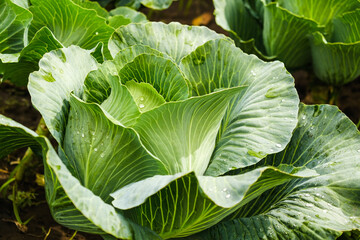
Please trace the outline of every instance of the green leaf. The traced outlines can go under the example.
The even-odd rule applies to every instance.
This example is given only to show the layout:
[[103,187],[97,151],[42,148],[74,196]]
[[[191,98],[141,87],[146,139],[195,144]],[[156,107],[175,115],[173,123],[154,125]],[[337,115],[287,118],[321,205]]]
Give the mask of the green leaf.
[[147,22],[147,20],[146,16],[142,13],[128,7],[117,7],[109,12],[110,16],[122,16],[125,18],[130,20],[131,22],[136,23]]
[[244,86],[226,90],[199,97],[192,98],[182,101],[166,103],[157,108],[144,113],[139,118],[133,128],[139,133],[143,145],[162,161],[167,168],[170,174],[175,174],[181,172],[188,172],[193,171],[200,175],[204,173],[210,160],[211,155],[215,145],[215,141],[221,120],[225,112],[228,103],[234,95],[241,94],[244,90]]
[[62,44],[57,41],[51,32],[48,28],[44,27],[37,32],[34,37],[31,41],[21,52],[17,62],[15,63],[5,63],[4,66],[5,67],[4,78],[9,80],[13,83],[17,85],[26,85],[28,81],[28,77],[31,72],[38,70],[39,67],[38,64],[43,55],[47,52],[63,47]]
[[[109,49],[113,57],[121,50],[130,46],[137,45],[137,44],[146,45],[170,56],[178,64],[182,58],[194,50],[199,46],[212,39],[222,38],[226,38],[225,36],[217,34],[205,27],[199,27],[185,26],[175,22],[168,24],[157,22],[150,22],[152,23],[132,24],[121,27],[115,31],[109,42]],[[147,37],[143,38],[145,33]]]
[[[29,32],[29,37],[32,38],[38,30],[44,26],[48,27],[59,41],[65,46],[76,45],[86,49],[92,49],[100,42],[104,43],[106,49],[109,38],[113,31],[113,29],[106,24],[106,19],[97,15],[96,10],[83,8],[69,0],[59,0],[55,2],[48,0],[32,0],[32,5],[30,9],[34,16]],[[106,56],[110,57],[108,52]]]
[[[231,33],[238,37],[238,43],[240,42],[252,40],[256,47],[258,49],[264,52],[264,48],[262,38],[262,22],[261,15],[256,13],[255,11],[255,15],[250,7],[249,9],[248,1],[240,0],[239,1],[233,0],[214,0],[215,11],[214,14],[216,16],[216,20],[217,24],[227,31],[231,31]],[[255,0],[256,4],[262,3]],[[246,52],[250,52],[245,50],[244,50]]]
[[145,83],[144,82],[138,83],[134,81],[128,81],[127,83],[126,81],[126,86],[131,94],[139,109],[141,113],[148,111],[165,103],[165,99],[157,92],[151,84]]
[[[32,19],[32,14],[28,10],[21,7],[15,4],[9,0],[0,0],[0,17],[1,21],[0,26],[0,53],[17,53],[21,51],[21,49],[25,47],[27,43],[27,32],[28,26]],[[0,60],[4,60],[3,59],[0,55]]]
[[360,41],[353,43],[344,43],[336,42],[334,43],[328,42],[322,34],[318,32],[314,32],[310,39],[311,41],[311,46],[313,65],[314,71],[317,77],[321,80],[329,84],[336,86],[343,85],[356,79],[360,74]]
[[95,59],[90,55],[91,51],[82,49],[77,46],[69,46],[71,47],[51,51],[51,52],[45,54],[39,63],[40,69],[37,71],[30,74],[28,88],[29,92],[32,97],[32,103],[42,115],[50,132],[59,143],[62,143],[67,118],[69,109],[69,105],[70,93],[73,92],[77,96],[82,96],[83,92],[83,87],[86,75],[91,71],[98,68],[98,64]]
[[100,104],[106,99],[110,96],[111,90],[110,83],[114,81],[121,81],[117,75],[117,71],[111,68],[115,67],[108,61],[105,62],[99,66],[99,68],[88,73],[85,80],[84,85],[84,92],[83,99],[87,102],[97,103]]
[[[101,105],[101,107],[120,123],[125,126],[132,126],[135,124],[136,120],[139,116],[141,111],[144,107],[144,103],[140,108],[138,101],[143,102],[145,96],[140,99],[132,95],[132,91],[124,85],[120,84],[120,79],[113,79],[110,84],[111,84],[111,93],[109,97]],[[132,89],[134,93],[137,89]]]
[[141,4],[142,4],[147,7],[150,8],[157,10],[161,10],[166,9],[170,6],[173,0],[141,0]]
[[114,72],[113,70],[113,75],[117,75],[120,70],[128,63],[132,62],[136,57],[142,54],[148,54],[171,59],[165,54],[159,51],[148,46],[142,45],[133,45],[124,49],[123,49],[116,54],[113,61],[110,61],[110,64],[112,64]]
[[295,15],[287,10],[279,6],[275,3],[266,4],[264,11],[264,20],[263,39],[267,55],[272,56],[276,56],[277,59],[285,63],[287,68],[295,68],[303,66],[310,62],[311,58],[310,46],[309,41],[307,36],[313,32],[323,30],[315,21]]
[[311,19],[322,25],[326,25],[334,18],[346,12],[360,7],[360,2],[357,0],[344,0],[340,1],[336,0],[319,0],[315,1],[311,0],[278,0],[279,5],[287,9],[291,12],[295,14],[306,18]]
[[110,193],[130,183],[134,182],[159,174],[166,174],[167,172],[162,163],[147,152],[140,142],[136,133],[132,130],[113,123],[107,118],[98,105],[86,103],[75,97],[71,97],[70,102],[71,110],[69,115],[64,138],[64,151],[77,173],[76,177],[79,179],[83,186],[89,189],[98,196],[108,203]]
[[301,105],[299,116],[299,122],[292,139],[283,152],[269,156],[254,166],[233,173],[237,174],[266,166],[278,166],[286,164],[296,167],[304,167],[316,171],[319,175],[304,179],[294,180],[265,192],[260,196],[242,207],[233,215],[232,220],[226,221],[216,226],[203,234],[203,239],[260,239],[264,238],[277,239],[335,239],[345,231],[349,231],[360,228],[360,205],[358,200],[360,196],[360,163],[360,134],[354,124],[334,106],[323,105],[317,106],[307,106]]
[[360,40],[360,31],[357,29],[360,29],[360,9],[344,14],[340,17],[334,19],[333,22],[333,28],[334,28],[331,40],[334,42],[352,43],[359,42]]
[[257,162],[265,155],[280,151],[285,147],[291,137],[292,131],[295,127],[299,100],[294,85],[294,81],[280,62],[265,63],[254,56],[245,54],[239,49],[227,41],[219,39],[210,41],[197,49],[182,60],[180,67],[191,84],[193,95],[201,95],[212,92],[216,89],[221,89],[244,85],[248,86],[242,95],[232,100],[222,122],[219,132],[215,150],[209,167],[206,174],[211,175],[221,175],[230,169],[248,166]]
[[151,84],[155,88],[159,94],[163,96],[166,101],[175,101],[182,100],[188,98],[189,94],[188,86],[184,77],[175,63],[170,60],[166,58],[150,54],[141,54],[136,57],[130,62],[125,65],[118,73],[123,84],[129,81],[133,80],[137,82],[143,82]]
[[[13,151],[19,148],[26,147],[30,147],[28,146],[34,147],[38,145],[36,141],[34,141],[33,136],[38,136],[35,132],[27,128],[25,128],[20,124],[7,117],[0,115],[0,140],[1,144],[0,153],[0,159],[4,157]],[[13,140],[11,142],[9,138]]]
[[237,209],[242,205],[269,189],[299,177],[283,173],[273,168],[258,169],[244,174],[233,176],[216,177],[204,176],[197,176],[193,173],[187,174],[183,173],[167,176],[155,176],[129,185],[112,194],[115,199],[112,203],[117,208],[125,209],[124,214],[134,221],[150,228],[166,239],[171,238],[184,237],[201,231],[214,225]]
[[[73,175],[56,153],[48,139],[39,136],[34,132],[10,119],[0,115],[0,136],[3,146],[8,146],[5,148],[0,148],[0,157],[9,152],[25,146],[32,146],[42,150],[45,168],[45,175],[46,183],[45,188],[51,212],[56,221],[63,225],[73,229],[96,234],[111,234],[117,238],[126,239],[160,239],[155,233],[132,222],[127,219],[110,205],[105,203],[101,198],[85,187]],[[62,154],[60,148],[60,155]]]
[[105,9],[97,2],[86,0],[71,0],[71,1],[84,8],[88,9],[92,9],[96,11],[98,16],[100,16],[106,19],[109,17],[109,14],[106,9]]

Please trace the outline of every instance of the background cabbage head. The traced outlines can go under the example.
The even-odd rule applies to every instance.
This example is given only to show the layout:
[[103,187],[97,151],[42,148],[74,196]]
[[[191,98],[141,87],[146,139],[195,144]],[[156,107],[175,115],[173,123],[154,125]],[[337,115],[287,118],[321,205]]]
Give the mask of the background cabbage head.
[[254,1],[242,0],[238,1],[232,0],[214,0],[216,20],[219,25],[228,30],[239,46],[247,52],[254,53],[265,59],[278,59],[284,62],[288,68],[295,68],[302,67],[312,62],[314,71],[318,78],[333,85],[341,85],[351,81],[360,75],[359,63],[360,47],[359,26],[360,4],[358,0],[332,1],[322,0],[317,1],[305,0],[292,0],[288,1],[282,0],[271,1],[267,0],[258,0]]

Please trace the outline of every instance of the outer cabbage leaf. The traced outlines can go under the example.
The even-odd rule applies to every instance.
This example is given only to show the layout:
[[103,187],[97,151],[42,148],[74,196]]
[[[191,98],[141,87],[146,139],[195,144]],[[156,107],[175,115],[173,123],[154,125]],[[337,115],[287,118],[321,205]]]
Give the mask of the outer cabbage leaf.
[[68,116],[70,93],[73,92],[77,96],[82,96],[83,92],[83,85],[87,74],[91,71],[98,68],[98,64],[95,59],[90,55],[91,51],[82,49],[76,46],[70,46],[72,47],[55,50],[45,54],[39,63],[40,68],[39,71],[30,74],[29,79],[28,89],[31,96],[33,105],[40,111],[50,132],[59,143],[62,143],[64,130],[66,126],[66,121]]
[[36,147],[43,150],[42,156],[43,156],[45,168],[46,190],[47,198],[53,217],[60,223],[70,228],[97,234],[103,234],[105,238],[107,233],[119,238],[126,239],[160,239],[155,233],[148,229],[141,227],[127,219],[120,213],[115,210],[111,205],[107,204],[91,191],[83,186],[70,172],[67,167],[59,157],[47,139],[43,137],[37,136],[37,134],[12,120],[0,115],[0,135],[2,138],[2,143],[9,147],[0,149],[0,156],[1,156],[26,145]]
[[345,231],[349,231],[360,228],[360,209],[358,200],[360,196],[360,135],[354,124],[334,106],[323,105],[319,106],[309,106],[301,105],[298,125],[288,146],[280,153],[268,156],[263,160],[254,166],[233,172],[237,174],[266,166],[277,167],[284,164],[294,167],[304,167],[316,171],[319,175],[306,179],[292,180],[282,185],[265,192],[260,196],[244,205],[232,216],[232,220],[223,222],[191,239],[260,239],[264,238],[279,239],[336,239]]
[[[140,24],[131,24],[121,27],[115,31],[109,42],[109,49],[113,58],[121,50],[130,46],[137,45],[137,44],[146,45],[170,56],[178,64],[182,58],[194,50],[199,46],[212,39],[223,38],[227,38],[223,35],[220,35],[204,27],[199,27],[185,26],[175,22],[168,24],[157,22],[150,22],[152,23]],[[147,36],[154,36],[144,38],[144,34]]]
[[294,179],[303,178],[300,176],[287,174],[271,167],[256,170],[236,176],[213,177],[207,176],[197,176],[193,173],[185,174],[177,174],[170,176],[156,176],[129,185],[112,194],[115,199],[112,204],[117,208],[129,209],[124,211],[124,215],[137,222],[152,229],[165,239],[183,237],[193,234],[210,227],[217,223],[243,205],[260,195],[265,191],[272,188]]
[[220,89],[243,85],[247,87],[245,92],[230,103],[220,128],[215,150],[212,157],[211,163],[206,173],[210,175],[220,175],[234,168],[244,167],[255,163],[268,154],[274,153],[282,150],[290,139],[292,131],[296,126],[298,98],[291,75],[287,73],[283,65],[279,62],[265,63],[254,56],[245,54],[229,42],[221,39],[209,41],[181,60],[181,68],[190,82],[193,95],[202,95]]

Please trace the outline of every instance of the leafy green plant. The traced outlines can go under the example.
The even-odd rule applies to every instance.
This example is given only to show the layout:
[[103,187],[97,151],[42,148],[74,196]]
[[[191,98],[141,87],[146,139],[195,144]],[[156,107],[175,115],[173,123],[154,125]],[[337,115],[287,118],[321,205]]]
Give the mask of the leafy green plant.
[[105,46],[104,51],[105,58],[112,58],[107,50],[107,43],[112,33],[118,27],[133,22],[141,22],[146,21],[146,17],[142,14],[125,7],[118,8],[108,12],[97,3],[84,0],[61,0],[57,1],[51,0],[31,0],[29,6],[28,1],[22,1],[0,0],[0,5],[2,23],[0,27],[0,72],[4,75],[2,79],[10,80],[17,85],[26,85],[28,80],[28,75],[33,71],[38,70],[38,62],[45,53],[52,50],[73,45],[77,45],[83,48],[88,49],[98,48],[95,54],[98,60],[102,60],[103,56],[101,52],[102,44]]
[[252,236],[283,239],[324,239],[333,238],[360,228],[359,187],[359,175],[360,137],[355,125],[333,106],[300,106],[293,79],[280,62],[263,62],[253,55],[246,55],[227,38],[202,27],[191,27],[178,24],[146,23],[121,26],[111,37],[109,48],[114,59],[98,63],[89,50],[71,46],[46,53],[40,62],[40,69],[30,75],[28,88],[34,105],[41,113],[50,131],[59,144],[57,153],[46,138],[5,117],[0,117],[0,158],[18,147],[31,146],[35,152],[41,152],[44,159],[47,200],[53,216],[59,223],[76,230],[100,234],[106,239],[164,239],[186,237],[193,239],[248,239]]
[[288,68],[302,67],[312,62],[315,74],[321,80],[336,86],[342,85],[351,81],[360,76],[359,60],[360,50],[360,2],[356,0],[335,1],[321,0],[316,1],[306,0],[258,0],[254,1],[244,0],[214,0],[216,20],[219,25],[228,30],[239,46],[248,52],[254,53],[263,58],[270,60],[275,58],[283,61]]

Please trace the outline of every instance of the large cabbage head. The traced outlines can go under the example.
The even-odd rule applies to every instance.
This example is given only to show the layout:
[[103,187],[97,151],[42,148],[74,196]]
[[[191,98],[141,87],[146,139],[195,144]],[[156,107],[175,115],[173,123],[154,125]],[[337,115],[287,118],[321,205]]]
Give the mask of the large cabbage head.
[[309,0],[257,0],[253,1],[245,0],[214,0],[216,20],[219,25],[228,30],[239,46],[248,52],[254,53],[265,59],[278,59],[284,62],[288,68],[294,68],[303,67],[312,62],[315,73],[319,79],[334,85],[341,85],[351,81],[360,75],[359,61],[360,49],[360,0],[319,0],[315,1]]
[[[199,236],[208,239],[249,239],[253,234],[287,236],[324,237],[337,236],[343,232],[359,228],[358,188],[349,184],[359,182],[358,163],[359,136],[352,123],[334,108],[325,106],[309,107],[301,106],[298,123],[299,100],[294,87],[293,79],[280,62],[265,63],[254,56],[245,54],[227,38],[202,27],[191,27],[178,24],[147,23],[128,25],[117,30],[113,35],[109,44],[114,59],[100,64],[94,58],[91,51],[72,46],[46,53],[40,62],[40,70],[31,74],[28,87],[35,107],[40,111],[51,133],[58,143],[57,153],[47,140],[6,118],[0,118],[1,156],[18,147],[30,145],[43,150],[47,199],[54,219],[69,228],[103,235],[105,239],[165,239],[187,237],[202,232]],[[338,199],[350,199],[338,205]],[[333,131],[335,125],[339,131]]]

